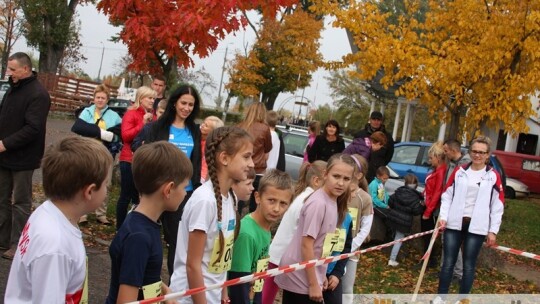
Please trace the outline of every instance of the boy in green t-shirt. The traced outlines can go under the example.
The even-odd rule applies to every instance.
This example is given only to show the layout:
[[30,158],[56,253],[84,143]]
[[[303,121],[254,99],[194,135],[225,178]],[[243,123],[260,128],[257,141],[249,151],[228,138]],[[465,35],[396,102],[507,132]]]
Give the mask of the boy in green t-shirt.
[[[266,270],[268,263],[268,250],[271,239],[270,229],[272,224],[279,220],[288,208],[292,200],[293,195],[292,184],[292,180],[288,174],[275,169],[267,172],[260,181],[258,190],[255,194],[257,209],[252,213],[244,217],[241,222],[239,234],[234,244],[232,262],[232,266],[228,274],[228,279],[232,279],[244,276],[256,272]],[[229,289],[229,297],[232,303],[261,303],[262,279],[255,282],[231,286]]]

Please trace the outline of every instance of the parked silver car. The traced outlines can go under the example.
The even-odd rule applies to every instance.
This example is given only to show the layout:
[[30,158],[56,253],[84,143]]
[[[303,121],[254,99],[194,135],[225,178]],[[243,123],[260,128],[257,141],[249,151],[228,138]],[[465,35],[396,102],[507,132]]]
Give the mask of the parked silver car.
[[[294,181],[298,180],[300,168],[303,162],[303,156],[308,140],[308,133],[305,129],[293,128],[295,127],[286,128],[282,126],[277,126],[282,133],[285,147],[286,171]],[[390,172],[390,177],[385,186],[385,187],[390,195],[399,187],[404,185],[404,180],[393,170],[387,166]],[[345,145],[349,145],[351,141],[349,139],[345,139]],[[422,186],[417,189],[421,192],[424,190]]]
[[6,81],[0,81],[0,106],[2,102],[5,94],[9,88],[10,86],[8,82]]

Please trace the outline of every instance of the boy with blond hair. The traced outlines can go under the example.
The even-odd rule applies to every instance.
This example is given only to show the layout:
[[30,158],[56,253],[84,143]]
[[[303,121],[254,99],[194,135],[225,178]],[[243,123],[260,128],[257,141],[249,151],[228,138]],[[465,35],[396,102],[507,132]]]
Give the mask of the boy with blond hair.
[[132,167],[134,182],[140,194],[140,201],[135,210],[129,213],[110,245],[109,252],[112,263],[110,288],[106,303],[123,303],[156,297],[169,292],[168,287],[161,282],[161,272],[163,260],[163,252],[160,233],[161,226],[158,220],[164,211],[176,211],[186,195],[185,188],[193,173],[191,162],[183,152],[171,143],[163,141],[157,141],[140,147],[135,153],[133,158]]
[[45,194],[49,199],[37,208],[30,217],[22,232],[11,268],[6,289],[5,303],[87,303],[87,285],[85,281],[87,277],[86,254],[81,232],[78,227],[78,220],[83,215],[96,210],[103,202],[107,194],[107,187],[110,182],[113,158],[102,143],[89,138],[79,137],[68,137],[56,143],[48,148],[42,160],[43,186]]
[[[270,245],[271,237],[270,227],[281,218],[288,208],[292,201],[293,195],[292,180],[287,173],[275,169],[271,169],[261,178],[258,190],[255,194],[255,198],[257,206],[255,211],[245,216],[241,222],[239,234],[234,244],[232,260],[232,266],[228,274],[229,279],[233,279],[256,272],[266,270],[268,266],[269,256],[268,250]],[[261,279],[252,284],[248,283],[231,286],[229,290],[229,296],[232,303],[244,304],[255,303],[262,303],[261,293],[263,284]]]

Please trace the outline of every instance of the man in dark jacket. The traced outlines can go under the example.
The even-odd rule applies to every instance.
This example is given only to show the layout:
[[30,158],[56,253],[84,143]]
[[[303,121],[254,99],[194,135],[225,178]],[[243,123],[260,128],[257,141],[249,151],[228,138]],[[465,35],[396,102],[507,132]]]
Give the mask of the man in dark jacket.
[[387,132],[383,123],[384,122],[384,118],[381,112],[374,111],[370,114],[369,123],[365,125],[365,128],[355,135],[355,139],[368,137],[372,134],[377,131],[381,131],[385,134],[387,138],[387,142],[380,150],[372,152],[368,161],[369,167],[366,177],[369,183],[374,179],[376,170],[381,166],[386,166],[391,160],[393,156],[394,150],[394,141],[391,134]]
[[39,82],[36,74],[32,72],[32,64],[28,54],[18,52],[8,58],[7,72],[10,86],[4,97],[0,110],[0,250],[8,250],[1,256],[8,259],[13,259],[21,233],[31,212],[32,196],[32,179],[33,171],[39,167],[44,152],[46,125],[47,118],[50,106],[50,98],[48,92]]

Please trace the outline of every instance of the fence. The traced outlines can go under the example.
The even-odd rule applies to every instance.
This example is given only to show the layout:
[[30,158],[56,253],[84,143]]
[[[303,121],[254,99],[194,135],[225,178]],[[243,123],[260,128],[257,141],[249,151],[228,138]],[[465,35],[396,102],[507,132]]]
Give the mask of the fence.
[[[66,76],[56,75],[52,73],[39,73],[38,78],[48,91],[51,98],[51,111],[71,112],[83,105],[89,104],[93,97],[93,93],[96,86],[101,83]],[[116,97],[118,93],[118,87],[114,86],[108,86],[110,90],[110,97]]]

